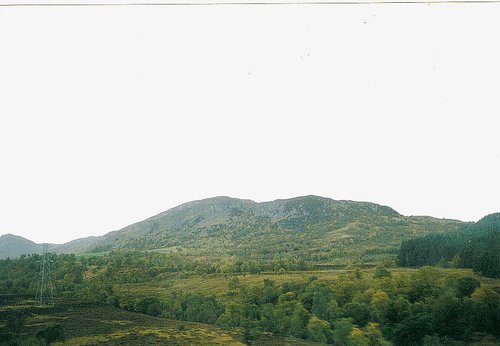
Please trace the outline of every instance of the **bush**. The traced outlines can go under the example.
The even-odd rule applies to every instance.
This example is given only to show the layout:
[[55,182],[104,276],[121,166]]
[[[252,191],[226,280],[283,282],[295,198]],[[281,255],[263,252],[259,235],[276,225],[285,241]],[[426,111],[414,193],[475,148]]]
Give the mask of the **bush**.
[[469,297],[473,293],[476,288],[480,287],[480,282],[476,279],[472,277],[463,277],[458,279],[457,284],[457,288],[459,295],[465,297]]
[[329,324],[327,321],[321,320],[315,316],[311,317],[307,326],[307,335],[309,339],[318,342],[327,343],[331,338],[331,329]]
[[65,335],[63,327],[59,324],[55,324],[55,325],[50,326],[40,331],[36,334],[36,338],[42,340],[43,340],[48,344],[49,344],[56,341],[64,341],[65,339]]
[[159,300],[155,297],[146,297],[138,300],[135,304],[135,311],[145,314],[153,316],[157,316],[161,315],[162,311],[161,304]]
[[345,317],[349,317],[353,319],[354,323],[360,326],[364,326],[370,321],[371,317],[370,310],[366,304],[362,303],[356,303],[352,302],[354,303],[349,303],[345,305],[344,310],[345,308]]
[[391,272],[386,268],[381,266],[377,266],[374,273],[374,277],[376,278],[391,277]]

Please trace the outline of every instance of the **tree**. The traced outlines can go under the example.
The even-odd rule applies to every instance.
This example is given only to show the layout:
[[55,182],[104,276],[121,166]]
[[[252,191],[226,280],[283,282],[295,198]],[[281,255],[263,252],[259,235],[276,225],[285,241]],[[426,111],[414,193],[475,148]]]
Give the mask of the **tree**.
[[374,318],[378,321],[382,321],[385,320],[390,306],[390,302],[391,302],[388,294],[383,291],[379,290],[373,294],[371,302],[371,306],[373,310],[373,314]]
[[500,295],[490,288],[480,287],[471,294],[471,300],[475,305],[475,324],[480,331],[490,333],[493,335],[500,336],[500,330],[498,327],[500,324]]
[[480,282],[476,279],[472,277],[468,276],[466,277],[462,277],[457,280],[457,290],[460,296],[463,297],[469,297],[473,293],[476,288],[480,287]]
[[371,322],[367,325],[366,329],[365,334],[369,341],[369,345],[372,346],[388,346],[391,344],[383,337],[382,333],[379,328],[379,324]]
[[378,278],[389,277],[391,276],[391,272],[385,267],[381,266],[377,266],[374,272],[374,278]]
[[405,345],[419,344],[425,335],[431,334],[433,330],[432,316],[427,314],[419,314],[417,315],[413,315],[404,320],[396,325],[392,331],[392,339],[396,345],[407,346]]
[[307,331],[308,324],[311,314],[304,308],[300,302],[296,302],[290,321],[290,327],[291,335],[301,338],[305,338],[307,335]]
[[357,327],[353,327],[351,334],[349,338],[349,346],[369,346],[370,344],[370,339],[365,335],[361,329]]
[[227,327],[237,327],[242,325],[245,319],[244,310],[245,310],[243,302],[230,302],[225,305],[225,310],[223,314],[219,317],[218,322],[220,324]]
[[48,327],[40,331],[36,334],[37,339],[45,340],[46,344],[51,344],[52,342],[59,341],[64,341],[65,339],[65,335],[63,327],[59,324],[55,324]]
[[329,303],[334,299],[334,295],[330,287],[326,283],[315,280],[310,283],[303,292],[301,296],[301,300],[303,304],[306,309],[320,318],[326,320],[330,318],[328,309]]
[[341,319],[335,320],[333,324],[333,328],[332,339],[335,345],[347,345],[353,328],[352,320],[350,319],[343,318]]
[[438,270],[432,267],[427,266],[422,268],[412,275],[408,294],[411,302],[425,299],[423,298],[434,296],[438,289],[438,281],[440,277],[440,274]]
[[309,321],[307,325],[307,335],[309,339],[315,341],[319,342],[326,343],[331,339],[331,331],[330,326],[328,322],[320,319],[315,316],[312,316]]
[[157,299],[159,298],[152,297],[146,297],[139,299],[135,304],[135,311],[153,316],[160,316],[162,312],[161,302]]
[[190,321],[212,324],[216,322],[219,317],[223,312],[224,308],[216,301],[214,297],[208,297],[193,295],[188,296],[183,300],[186,306],[185,313],[185,318]]
[[268,279],[264,279],[264,284],[262,301],[265,303],[275,303],[277,300],[279,293],[274,281]]
[[436,331],[441,336],[453,337],[459,339],[463,338],[464,334],[468,334],[465,321],[462,301],[451,292],[446,292],[446,293],[433,301],[432,308],[432,317],[436,326],[438,327]]
[[344,309],[345,311],[344,317],[349,317],[353,319],[354,323],[360,326],[364,326],[370,321],[371,317],[370,311],[367,305],[363,303],[352,302],[345,305]]

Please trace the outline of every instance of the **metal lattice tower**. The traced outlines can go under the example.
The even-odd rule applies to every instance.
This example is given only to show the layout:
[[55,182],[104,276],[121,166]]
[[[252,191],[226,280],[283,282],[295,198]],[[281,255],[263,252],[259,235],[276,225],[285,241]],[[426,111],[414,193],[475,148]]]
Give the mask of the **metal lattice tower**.
[[54,297],[53,292],[54,288],[52,279],[51,266],[52,262],[51,256],[48,252],[48,244],[43,244],[43,252],[41,260],[39,261],[40,265],[40,270],[37,287],[36,300],[37,305],[54,305]]

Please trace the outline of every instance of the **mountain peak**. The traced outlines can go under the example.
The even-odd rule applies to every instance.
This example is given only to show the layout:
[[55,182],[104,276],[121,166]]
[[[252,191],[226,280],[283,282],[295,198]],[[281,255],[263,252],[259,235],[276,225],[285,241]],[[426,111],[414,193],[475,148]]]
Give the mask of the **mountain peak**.
[[7,240],[11,241],[14,240],[26,242],[32,243],[35,244],[32,241],[21,236],[16,235],[9,233],[5,233],[7,234],[0,235],[0,241],[3,240]]
[[38,252],[41,250],[41,246],[28,239],[15,235],[9,233],[0,236],[0,258],[17,257],[22,254],[30,254]]

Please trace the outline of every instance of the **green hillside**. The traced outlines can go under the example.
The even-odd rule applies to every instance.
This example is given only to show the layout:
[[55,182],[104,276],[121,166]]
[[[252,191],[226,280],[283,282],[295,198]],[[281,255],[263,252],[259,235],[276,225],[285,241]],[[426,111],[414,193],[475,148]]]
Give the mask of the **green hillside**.
[[[234,256],[259,260],[270,260],[276,257],[290,256],[304,260],[342,265],[348,264],[375,263],[397,254],[401,240],[421,236],[433,232],[444,233],[453,231],[464,223],[460,221],[401,215],[389,207],[366,202],[339,201],[317,196],[305,196],[262,203],[226,197],[218,197],[187,203],[103,236],[77,239],[67,243],[51,246],[51,251],[65,253],[104,252],[114,250],[155,250],[165,252],[181,252],[188,255],[213,257]],[[17,240],[3,236],[0,240],[0,258],[17,257],[22,254],[40,252],[42,246],[26,240],[22,247]]]
[[453,220],[445,220],[428,217],[409,217],[401,215],[389,207],[365,202],[341,201],[315,196],[305,196],[291,199],[260,203],[226,197],[219,197],[187,203],[145,220],[106,235],[81,248],[80,251],[100,252],[121,249],[148,250],[158,250],[206,256],[233,256],[261,259],[287,255],[299,257],[307,260],[344,262],[347,258],[356,262],[371,262],[379,260],[387,254],[396,254],[401,240],[427,234],[431,232],[448,232],[454,230],[463,223]]

